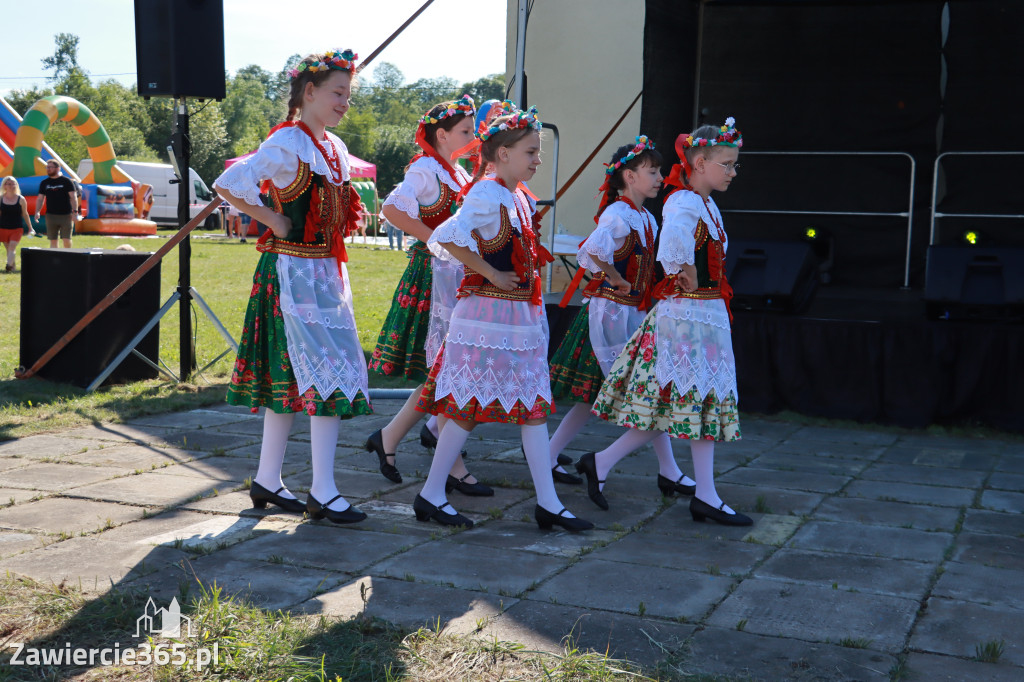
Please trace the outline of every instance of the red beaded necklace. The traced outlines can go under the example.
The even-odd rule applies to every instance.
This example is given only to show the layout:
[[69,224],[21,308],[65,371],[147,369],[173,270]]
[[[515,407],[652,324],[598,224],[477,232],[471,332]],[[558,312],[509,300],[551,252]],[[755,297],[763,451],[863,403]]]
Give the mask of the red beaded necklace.
[[705,206],[708,215],[712,222],[716,227],[719,233],[718,238],[719,241],[724,241],[725,233],[722,225],[715,217],[706,198],[702,196],[702,200]]
[[331,172],[333,184],[340,185],[343,180],[343,175],[339,156],[334,149],[334,145],[330,143],[325,134],[324,140],[327,142],[333,153],[328,153],[327,149],[317,140],[308,126],[303,121],[295,121],[295,125],[307,135],[321,154]]

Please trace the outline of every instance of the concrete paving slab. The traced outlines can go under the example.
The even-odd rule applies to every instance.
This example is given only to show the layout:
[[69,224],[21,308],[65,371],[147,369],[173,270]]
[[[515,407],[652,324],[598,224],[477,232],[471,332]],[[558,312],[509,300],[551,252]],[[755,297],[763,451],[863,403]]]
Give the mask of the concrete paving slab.
[[141,507],[130,505],[60,497],[52,497],[0,509],[0,527],[18,530],[23,530],[55,534],[76,534],[96,531],[103,528],[115,526],[142,518],[145,510]]
[[[662,540],[662,544],[679,542],[689,539],[706,539],[743,541],[752,531],[751,527],[724,526],[710,522],[694,522],[688,510],[689,498],[683,498],[672,502],[661,512],[644,523],[642,532],[668,536],[670,539]],[[761,524],[761,515],[755,522],[755,528]]]
[[875,557],[807,551],[784,548],[774,553],[766,562],[755,570],[754,575],[760,578],[768,578],[819,585],[837,590],[852,590],[903,597],[910,599],[920,599],[925,596],[935,571],[935,566],[918,562],[895,560],[889,557]]
[[243,423],[257,421],[262,423],[262,419],[254,415],[242,413],[230,413],[202,408],[187,411],[143,416],[129,420],[125,423],[132,426],[150,427],[155,426],[189,430],[223,426],[229,424]]
[[170,448],[160,448],[150,445],[129,444],[104,447],[99,449],[91,449],[83,453],[71,455],[66,460],[78,464],[115,467],[129,472],[140,471],[147,471],[166,466],[191,461],[198,457],[204,457],[208,454]]
[[734,585],[734,580],[728,577],[693,571],[684,571],[659,567],[650,567],[644,570],[644,579],[630,582],[630,587],[625,590],[623,564],[591,556],[587,556],[527,594],[529,599],[598,610],[692,622],[700,620],[716,604],[723,599]]
[[1003,662],[991,663],[952,658],[948,656],[912,652],[908,655],[904,669],[906,674],[903,679],[909,682],[963,682],[967,680],[974,682],[1019,682],[1024,676],[1024,669]]
[[742,422],[743,441],[759,440],[769,442],[778,442],[784,440],[800,430],[802,426],[794,423],[761,416],[744,416]]
[[920,530],[953,532],[959,519],[960,510],[955,508],[872,500],[856,498],[829,497],[814,512],[815,519],[848,522],[855,522],[859,524],[906,527]]
[[968,506],[973,502],[974,494],[973,490],[955,488],[880,481],[857,480],[850,483],[844,491],[847,496],[852,497],[912,503],[929,504],[940,506],[957,507]]
[[21,467],[27,466],[34,463],[36,460],[21,457],[12,456],[8,457],[0,457],[0,472]]
[[142,443],[154,443],[160,441],[163,436],[173,433],[174,429],[164,427],[148,426],[135,426],[124,424],[93,424],[64,431],[61,435],[70,439],[127,443],[133,442]]
[[679,649],[696,628],[691,625],[594,610],[589,608],[545,603],[532,600],[523,600],[512,605],[483,629],[481,636],[488,639],[495,637],[500,641],[522,642],[527,649],[562,654],[569,648],[596,651],[615,659],[624,659],[653,668],[667,654]]
[[755,515],[753,527],[740,527],[747,532],[742,538],[743,542],[781,547],[787,542],[804,523],[801,518],[793,516],[784,516],[769,514]]
[[1024,474],[1020,473],[1010,473],[997,471],[992,474],[988,481],[988,487],[996,489],[1018,492],[1024,492]]
[[839,476],[855,476],[872,463],[868,460],[846,459],[837,459],[784,452],[776,452],[772,451],[760,455],[750,462],[750,468],[782,470],[829,474]]
[[1019,513],[1024,512],[1024,493],[1004,491],[1005,490],[987,490],[982,494],[981,501],[981,506],[992,510]]
[[148,515],[140,519],[125,523],[113,528],[104,531],[96,537],[105,541],[131,543],[151,546],[161,544],[152,540],[156,537],[211,519],[211,515],[187,511],[179,508],[153,515]]
[[[155,471],[158,475],[187,476],[207,479],[211,481],[220,481],[240,483],[246,479],[255,475],[257,467],[251,459],[242,457],[220,456],[204,456],[204,458],[185,463],[177,464],[162,468]],[[286,468],[283,475],[293,473]]]
[[351,578],[344,574],[297,567],[284,564],[271,564],[258,561],[221,560],[216,553],[176,565],[169,566],[130,582],[129,586],[144,590],[152,597],[166,601],[186,588],[195,594],[198,587],[197,580],[207,587],[215,583],[226,593],[266,610],[288,609]]
[[65,581],[82,587],[86,592],[106,592],[112,585],[153,572],[185,558],[185,554],[172,548],[143,546],[125,543],[109,542],[90,537],[76,537],[49,545],[2,560],[0,566],[3,570],[33,578],[40,581],[58,583]]
[[[360,530],[389,533],[411,538],[420,539],[448,537],[462,532],[443,528],[434,522],[424,523],[416,520],[411,503],[372,499],[358,501],[357,507],[369,516],[366,520],[357,524]],[[476,523],[488,522],[488,517],[467,513]],[[306,523],[330,525],[330,522],[322,521],[310,522]]]
[[215,490],[229,491],[233,484],[229,482],[210,480],[187,476],[170,476],[151,472],[80,486],[69,492],[75,496],[108,501],[121,501],[133,504],[157,506],[176,506],[197,498],[212,495]]
[[898,446],[891,448],[882,456],[881,461],[897,464],[940,467],[966,470],[987,471],[991,470],[999,459],[998,455],[953,447],[942,447],[936,443],[928,447],[916,447],[902,443]]
[[874,480],[937,486],[943,486],[963,488],[976,488],[981,486],[987,476],[987,472],[931,466],[897,464],[882,462],[875,462],[861,473],[861,478],[868,480]]
[[220,433],[212,430],[202,429],[198,430],[178,431],[170,431],[148,441],[159,446],[214,453],[220,453],[227,452],[235,448],[251,444],[260,441],[258,436],[242,436],[235,434]]
[[744,632],[817,642],[840,643],[844,640],[864,642],[872,650],[893,653],[900,652],[913,625],[919,602],[898,597],[837,590],[832,588],[755,578],[745,580],[721,603],[708,620],[708,624],[727,629],[735,629],[742,625]]
[[60,435],[45,434],[20,438],[0,443],[0,458],[19,457],[28,459],[61,458],[107,445],[99,439],[75,439],[65,432]]
[[810,521],[802,526],[789,543],[791,548],[817,550],[871,556],[886,557],[938,564],[947,548],[953,540],[953,535],[946,533],[934,533],[905,528],[869,527],[856,523],[844,522]]
[[992,453],[1002,451],[1005,447],[1006,443],[998,439],[987,439],[946,435],[932,435],[921,432],[902,433],[898,443],[900,447],[910,447],[928,451],[937,450],[944,450],[962,452]]
[[1024,666],[1024,611],[931,597],[927,603],[926,608],[915,629],[909,645],[912,650],[969,658],[977,656],[977,648],[991,642],[1003,641],[1003,651],[999,662],[1016,666]]
[[[576,516],[591,521],[598,530],[624,531],[652,517],[658,511],[658,504],[652,499],[647,500],[623,497],[608,498],[610,510],[600,510],[586,495],[585,488],[578,486],[561,486],[558,491],[559,498],[562,504]],[[523,519],[533,521],[536,502],[532,497],[509,508],[505,513],[505,518],[516,520]]]
[[0,505],[7,506],[23,502],[34,499],[41,499],[49,495],[48,493],[32,490],[17,488],[6,488],[0,487]]
[[825,426],[803,426],[791,435],[791,440],[834,442],[878,446],[887,446],[892,445],[898,441],[900,437],[897,432],[882,430],[876,430],[869,428],[849,428]]
[[320,614],[344,618],[350,618],[360,614],[381,619],[411,629],[425,628],[434,629],[439,624],[446,633],[458,635],[476,632],[481,625],[499,616],[503,610],[517,603],[517,599],[479,592],[365,575],[341,585],[298,605],[293,611],[308,614]]
[[148,544],[154,546],[169,546],[183,551],[191,555],[206,554],[221,550],[253,537],[258,531],[257,526],[262,524],[262,533],[268,533],[278,531],[291,525],[272,519],[265,521],[256,518],[232,517],[225,515],[208,515],[206,519],[145,538],[140,544]]
[[1003,607],[1024,610],[1024,591],[1020,590],[1021,574],[1019,570],[999,568],[974,564],[966,564],[953,561],[946,564],[943,572],[931,592],[933,596],[962,601],[974,602],[989,606],[996,605]]
[[[311,451],[309,442],[300,442],[288,440],[286,445],[284,461],[286,465],[298,466],[303,465],[309,466],[311,462]],[[261,442],[256,442],[252,444],[230,449],[229,454],[234,457],[246,457],[257,460],[260,456]],[[338,448],[336,452],[340,455],[344,453],[353,452],[352,448]]]
[[730,576],[744,575],[773,550],[768,546],[730,540],[706,538],[670,538],[647,531],[642,531],[627,536],[594,551],[592,556],[599,559],[643,566],[655,566]]
[[[402,484],[396,484],[386,479],[378,472],[357,471],[350,469],[343,469],[335,465],[335,480],[340,492],[344,494],[346,499],[364,499],[376,496],[385,497],[392,495],[411,504],[420,486],[414,484],[408,479],[404,479]],[[299,490],[308,491],[312,483],[312,468],[307,468],[287,476],[287,483]],[[295,494],[305,500],[305,495]]]
[[964,518],[963,531],[970,533],[990,533],[1014,536],[1019,536],[1021,529],[1021,516],[1017,514],[1010,514],[986,510],[974,509],[968,509]]
[[837,440],[829,441],[805,441],[795,438],[791,438],[775,444],[768,452],[796,454],[804,456],[824,459],[851,460],[866,462],[878,460],[886,450],[886,446],[874,446]]
[[487,533],[461,533],[453,535],[448,539],[452,542],[485,546],[509,552],[525,551],[568,558],[576,556],[582,551],[613,540],[617,534],[610,531],[594,530],[582,533],[573,533],[557,528],[547,531],[540,531],[532,519],[527,522],[520,520],[497,520],[487,523]]
[[798,516],[811,514],[824,498],[826,494],[778,488],[773,485],[772,472],[765,470],[766,474],[760,484],[752,486],[729,484],[715,485],[719,495],[733,509],[751,515],[756,511],[781,515],[791,514]]
[[224,560],[236,560],[261,561],[337,572],[358,573],[370,565],[415,545],[417,541],[395,534],[381,533],[358,529],[356,525],[345,527],[305,523],[287,525],[282,524],[273,532],[263,532],[229,548],[217,552],[216,556]]
[[1020,571],[1024,571],[1024,538],[1019,533],[1020,526],[1018,526],[1018,535],[1014,537],[990,534],[979,534],[963,532],[957,537],[957,542],[952,557],[952,561],[981,564],[989,566]]
[[836,493],[851,480],[849,476],[839,476],[816,472],[790,471],[773,470],[764,468],[742,467],[733,470],[716,478],[716,488],[721,484],[730,483],[742,485],[758,486],[764,483],[769,483],[775,488],[826,493]]
[[761,682],[801,681],[830,682],[887,682],[890,678],[890,671],[896,663],[896,656],[876,651],[843,647],[824,643],[806,642],[790,638],[767,637],[744,631],[714,627],[707,627],[695,633],[690,641],[678,667],[690,674],[712,675]]
[[[236,420],[206,427],[218,433],[224,433],[235,434],[252,437],[262,438],[264,424],[264,420],[262,416],[256,417],[242,420]],[[308,435],[309,430],[308,425],[308,420],[296,419],[293,425],[293,433],[298,434],[304,434]]]
[[[1001,472],[1020,473],[1024,473],[1024,453],[1020,452],[1020,446],[1016,446],[1017,451],[1014,455],[1005,451],[997,460],[995,464],[995,470]],[[1006,450],[1013,450],[1015,446],[1009,446]]]
[[43,546],[45,539],[43,536],[28,533],[13,531],[0,531],[0,558],[4,558],[12,556],[28,550],[32,550]]
[[[447,541],[441,541],[422,545],[372,566],[366,572],[375,575],[447,585],[464,589],[487,592],[504,596],[509,595],[516,596],[565,567],[567,561],[562,558],[525,552],[516,555],[514,571],[509,571],[508,553],[490,547]],[[487,532],[475,528],[465,532]]]
[[46,462],[48,463],[34,463],[25,467],[0,472],[0,485],[6,487],[48,491],[65,491],[75,487],[123,475],[125,470],[109,467],[98,467]]

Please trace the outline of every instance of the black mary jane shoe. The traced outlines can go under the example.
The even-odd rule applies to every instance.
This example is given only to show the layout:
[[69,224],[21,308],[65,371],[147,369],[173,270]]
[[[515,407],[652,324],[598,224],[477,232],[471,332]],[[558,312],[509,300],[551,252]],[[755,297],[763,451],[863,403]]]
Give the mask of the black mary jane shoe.
[[663,496],[668,497],[672,497],[676,494],[687,495],[691,495],[695,494],[696,486],[683,484],[682,481],[686,475],[681,475],[677,482],[658,474],[657,485]]
[[339,511],[330,509],[329,505],[343,496],[340,494],[336,496],[323,505],[310,494],[307,499],[306,511],[309,513],[311,519],[318,520],[325,518],[333,523],[340,524],[355,523],[366,519],[367,515],[350,504],[345,510]]
[[753,520],[749,517],[738,512],[731,514],[724,511],[725,502],[721,506],[716,508],[697,498],[691,498],[689,507],[692,518],[695,522],[703,522],[708,519],[718,522],[719,524],[733,526],[749,526],[753,524]]
[[604,510],[609,510],[609,505],[601,490],[599,486],[606,482],[598,479],[596,468],[595,453],[592,452],[584,454],[575,465],[577,472],[586,476],[589,497],[597,506]]
[[418,521],[426,522],[432,519],[444,526],[463,526],[470,529],[474,524],[472,520],[458,513],[450,514],[441,511],[442,508],[448,507],[455,511],[448,501],[439,506],[433,505],[419,495],[417,495],[413,504],[413,510]]
[[555,482],[567,484],[582,484],[583,479],[570,473],[558,471],[557,466],[552,468],[552,477]]
[[436,448],[438,440],[436,436],[429,429],[426,424],[423,424],[419,433],[420,443],[423,447],[430,449]]
[[[556,457],[557,466],[561,466],[565,467],[573,464],[574,460],[567,455],[560,453]],[[525,459],[525,449],[521,447],[521,453]]]
[[369,436],[365,444],[365,450],[377,453],[380,466],[380,471],[385,478],[395,483],[402,483],[402,477],[396,466],[387,462],[386,457],[395,457],[395,453],[385,453],[382,438],[382,431],[379,429]]
[[306,511],[307,504],[297,499],[283,497],[279,494],[287,488],[283,486],[273,493],[253,480],[250,486],[249,495],[254,508],[265,509],[268,503],[273,504],[277,506],[285,511],[300,514]]
[[494,489],[480,482],[472,483],[468,483],[465,479],[472,475],[468,473],[464,477],[458,478],[448,475],[445,486],[446,493],[451,493],[453,489],[467,496],[486,497],[494,495]]
[[556,514],[545,509],[538,504],[535,507],[535,518],[539,528],[545,530],[551,529],[553,525],[557,525],[571,532],[578,532],[595,528],[593,523],[583,519],[572,517],[563,516],[568,510],[564,508]]

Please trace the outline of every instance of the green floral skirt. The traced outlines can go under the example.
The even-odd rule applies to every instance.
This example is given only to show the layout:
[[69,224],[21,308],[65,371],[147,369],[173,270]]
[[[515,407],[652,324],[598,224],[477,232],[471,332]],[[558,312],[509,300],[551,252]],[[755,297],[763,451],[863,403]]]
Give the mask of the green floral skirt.
[[719,400],[713,390],[702,398],[693,386],[683,395],[673,383],[661,388],[657,380],[655,371],[657,350],[656,331],[656,315],[648,315],[612,367],[607,378],[601,387],[592,411],[601,418],[619,425],[631,428],[663,431],[676,438],[734,441],[741,438],[738,411],[735,398],[731,393],[723,400]]
[[314,386],[299,394],[287,346],[287,341],[280,303],[280,293],[277,270],[277,253],[264,253],[258,262],[243,325],[242,336],[226,399],[229,404],[249,406],[254,413],[262,405],[278,413],[304,412],[312,416],[339,416],[344,418],[373,413],[366,396],[360,391],[351,403],[341,391],[335,391],[325,400]]
[[563,340],[550,361],[551,383],[552,395],[555,400],[570,399],[576,402],[591,403],[596,399],[604,377],[591,345],[589,323],[589,300],[581,308],[571,324]]
[[429,368],[426,363],[425,348],[429,325],[432,281],[431,256],[423,241],[417,241],[410,249],[409,262],[395,292],[391,307],[379,335],[368,366],[369,370],[388,376],[404,375],[410,380],[422,383],[426,378]]

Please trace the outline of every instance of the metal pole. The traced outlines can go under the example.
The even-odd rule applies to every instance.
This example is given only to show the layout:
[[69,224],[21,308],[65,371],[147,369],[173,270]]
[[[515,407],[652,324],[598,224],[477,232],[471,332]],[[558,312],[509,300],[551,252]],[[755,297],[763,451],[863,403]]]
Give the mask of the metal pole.
[[528,0],[518,0],[517,19],[516,54],[514,76],[514,100],[520,107],[525,109],[525,104],[523,100],[525,93],[525,66],[526,34],[528,14]]
[[[192,346],[190,262],[191,251],[190,238],[187,234],[179,245],[179,277],[178,286],[180,318],[180,370],[179,377],[182,382],[187,382],[195,366]],[[192,181],[190,175],[191,145],[189,131],[189,121],[185,96],[177,99],[177,128],[176,135],[178,164],[181,175],[179,184],[178,213],[179,227],[183,227],[190,221],[190,189]]]

